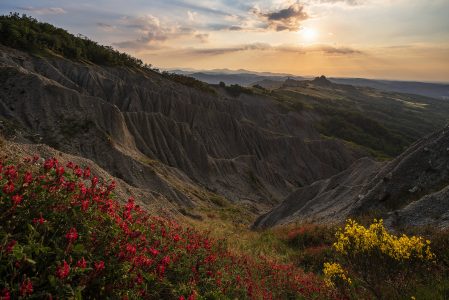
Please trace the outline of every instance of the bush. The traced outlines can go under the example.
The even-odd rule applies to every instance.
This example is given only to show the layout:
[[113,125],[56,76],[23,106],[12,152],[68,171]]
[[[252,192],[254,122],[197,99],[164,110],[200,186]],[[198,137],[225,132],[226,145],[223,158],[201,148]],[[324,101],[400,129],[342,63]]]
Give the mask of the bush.
[[307,274],[291,265],[281,265],[266,258],[235,255],[228,251],[225,240],[211,239],[207,234],[180,225],[173,221],[149,215],[131,197],[124,205],[113,199],[114,182],[105,182],[92,175],[88,167],[82,168],[70,162],[64,166],[54,158],[48,159],[41,165],[37,156],[15,165],[4,161],[0,165],[0,299],[32,298],[45,299],[89,298],[96,299],[193,299],[197,297],[203,299],[288,299],[295,298],[320,299],[332,297],[322,281],[314,275]]
[[337,240],[333,246],[340,263],[327,263],[323,266],[327,282],[342,288],[345,284],[349,285],[354,281],[371,291],[378,298],[396,298],[406,295],[411,285],[417,279],[416,275],[435,260],[435,256],[431,251],[429,241],[417,236],[408,236],[404,235],[398,236],[388,233],[383,224],[382,220],[376,221],[367,228],[352,220],[348,220],[345,228],[336,233]]

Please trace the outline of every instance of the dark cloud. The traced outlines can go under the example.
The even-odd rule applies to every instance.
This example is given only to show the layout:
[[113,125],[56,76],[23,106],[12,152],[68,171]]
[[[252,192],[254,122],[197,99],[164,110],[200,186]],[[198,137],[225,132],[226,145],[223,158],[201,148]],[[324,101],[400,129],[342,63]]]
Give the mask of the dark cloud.
[[239,26],[233,25],[234,26],[230,26],[228,29],[228,30],[233,31],[239,31],[243,30],[243,28]]
[[287,8],[282,9],[277,11],[269,12],[260,12],[257,8],[252,11],[263,20],[265,21],[265,28],[270,29],[277,31],[286,31],[284,30],[292,31],[296,31],[300,28],[300,23],[305,20],[308,19],[308,15],[305,11],[304,6],[297,2],[291,5]]

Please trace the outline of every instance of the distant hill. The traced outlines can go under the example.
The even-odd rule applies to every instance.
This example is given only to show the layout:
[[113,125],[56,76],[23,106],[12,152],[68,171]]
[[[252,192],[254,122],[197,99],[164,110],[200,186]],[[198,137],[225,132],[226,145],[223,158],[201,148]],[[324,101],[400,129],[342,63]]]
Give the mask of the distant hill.
[[[217,70],[196,72],[177,70],[171,70],[171,72],[179,74],[186,75],[190,76],[198,80],[203,81],[210,84],[217,84],[223,82],[228,85],[235,84],[246,86],[251,86],[256,84],[260,81],[267,80],[271,80],[277,82],[282,82],[289,78],[293,78],[297,80],[305,79],[305,77],[298,76],[286,74],[264,73],[251,72],[246,70],[232,71]],[[245,71],[241,73],[238,71]]]
[[388,91],[398,92],[405,93],[421,95],[436,98],[442,99],[449,100],[449,84],[431,83],[422,82],[406,81],[373,80],[369,79],[355,78],[329,78],[329,80],[336,83],[347,84],[357,86],[364,86],[378,89]]
[[[290,74],[263,72],[254,72],[246,70],[237,70],[219,69],[206,71],[190,70],[184,70],[176,69],[171,71],[172,73],[187,75],[210,84],[217,84],[221,81],[227,84],[237,84],[245,86],[250,86],[259,85],[268,89],[275,89],[280,87],[284,81],[288,79],[301,80],[313,79],[308,76],[299,76]],[[332,77],[327,79],[335,83],[365,87],[369,87],[381,90],[426,96],[440,99],[449,100],[449,84],[411,81],[404,81],[382,80],[358,78],[342,78]]]

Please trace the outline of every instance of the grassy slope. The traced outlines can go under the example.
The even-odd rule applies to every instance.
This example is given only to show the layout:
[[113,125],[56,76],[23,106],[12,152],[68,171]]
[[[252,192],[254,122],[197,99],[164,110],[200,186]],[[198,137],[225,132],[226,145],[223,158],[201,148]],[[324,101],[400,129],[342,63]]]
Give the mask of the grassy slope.
[[335,85],[328,87],[319,86],[309,83],[305,83],[295,87],[285,86],[267,93],[290,110],[299,111],[311,111],[316,113],[318,120],[316,124],[317,129],[324,135],[343,139],[369,149],[376,157],[393,157],[402,152],[405,148],[418,139],[445,125],[448,121],[449,109],[449,102],[421,96],[396,93],[389,93],[367,88],[355,88],[351,86]]

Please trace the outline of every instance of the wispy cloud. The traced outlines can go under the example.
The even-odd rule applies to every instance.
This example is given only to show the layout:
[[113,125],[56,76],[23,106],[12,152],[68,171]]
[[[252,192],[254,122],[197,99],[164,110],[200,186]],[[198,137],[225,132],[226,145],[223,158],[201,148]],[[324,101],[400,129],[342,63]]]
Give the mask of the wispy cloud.
[[119,22],[120,26],[128,29],[134,29],[135,34],[139,35],[136,39],[132,39],[114,43],[113,45],[120,48],[138,50],[152,49],[165,48],[164,43],[170,41],[182,38],[189,38],[192,40],[200,41],[202,43],[207,43],[209,38],[209,33],[205,32],[200,32],[187,24],[185,25],[176,23],[172,24],[163,23],[159,18],[150,15],[139,17],[129,17],[129,16],[121,18]]
[[352,6],[362,5],[365,4],[369,2],[369,0],[312,0],[309,2],[314,3],[321,3],[340,4],[344,4]]
[[301,46],[289,45],[285,45],[273,46],[267,43],[251,43],[253,44],[248,44],[229,47],[198,49],[194,48],[179,50],[185,54],[204,56],[211,56],[222,55],[239,52],[260,51],[284,52],[301,54],[321,52],[326,55],[334,55],[338,56],[343,55],[362,55],[365,53],[360,50],[347,47],[337,47],[326,45]]
[[33,14],[44,15],[56,15],[68,13],[63,8],[57,7],[41,7],[39,8],[35,7],[27,6],[25,7],[17,7],[18,10],[26,11]]

